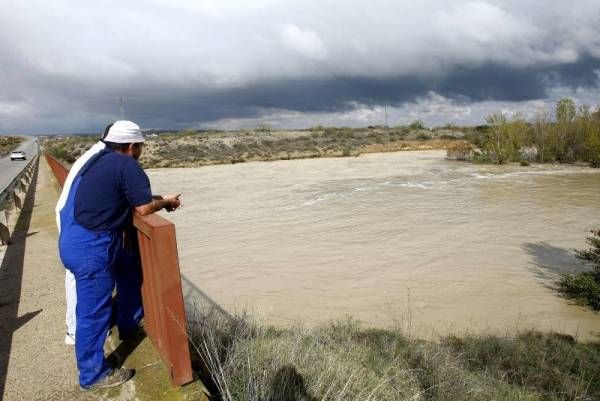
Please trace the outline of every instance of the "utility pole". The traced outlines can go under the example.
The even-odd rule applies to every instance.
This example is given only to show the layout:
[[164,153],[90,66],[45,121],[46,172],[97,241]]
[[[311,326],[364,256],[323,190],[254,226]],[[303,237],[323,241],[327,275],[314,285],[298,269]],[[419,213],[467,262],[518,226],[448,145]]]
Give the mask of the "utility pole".
[[385,103],[384,106],[384,110],[385,122],[384,127],[387,128],[388,126],[388,118],[387,107],[387,103]]
[[121,96],[118,98],[119,102],[121,116],[121,120],[124,120],[125,118],[125,101],[123,96]]

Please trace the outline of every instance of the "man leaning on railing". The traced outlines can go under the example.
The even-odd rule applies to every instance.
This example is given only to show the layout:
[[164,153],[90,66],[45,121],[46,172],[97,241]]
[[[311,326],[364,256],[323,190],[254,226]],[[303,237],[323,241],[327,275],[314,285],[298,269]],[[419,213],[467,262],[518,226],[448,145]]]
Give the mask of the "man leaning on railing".
[[[116,301],[118,305],[116,321],[121,338],[127,338],[137,331],[143,315],[140,290],[141,280],[137,258],[123,248],[123,232],[131,223],[133,210],[143,216],[163,209],[173,211],[180,207],[180,195],[152,196],[149,179],[137,161],[142,152],[144,140],[138,125],[129,121],[118,121],[107,127],[102,143],[95,145],[75,163],[66,180],[57,209],[59,229],[59,251],[62,262],[74,278],[76,290],[76,334],[74,326],[71,333],[74,337],[80,387],[85,390],[118,386],[131,378],[135,372],[131,369],[112,369],[105,359],[103,347],[111,322],[113,289],[116,285]],[[75,304],[72,299],[68,308]]]

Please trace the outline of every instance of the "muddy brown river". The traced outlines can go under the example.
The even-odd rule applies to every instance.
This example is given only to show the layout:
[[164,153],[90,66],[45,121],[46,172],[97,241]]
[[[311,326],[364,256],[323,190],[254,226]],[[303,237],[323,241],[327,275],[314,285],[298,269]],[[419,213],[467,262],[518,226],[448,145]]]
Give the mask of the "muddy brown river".
[[167,216],[176,223],[182,274],[229,312],[245,310],[272,324],[289,324],[300,321],[309,324],[350,316],[368,325],[400,327],[416,336],[433,337],[450,333],[480,332],[509,333],[530,328],[559,331],[587,339],[600,336],[600,316],[560,298],[551,286],[560,272],[582,271],[583,267],[573,256],[572,248],[583,248],[589,230],[600,227],[600,170],[568,165],[501,166],[477,165],[445,160],[445,151],[425,151],[364,155],[360,157],[248,163],[188,169],[149,169],[154,192],[183,192],[184,209]]

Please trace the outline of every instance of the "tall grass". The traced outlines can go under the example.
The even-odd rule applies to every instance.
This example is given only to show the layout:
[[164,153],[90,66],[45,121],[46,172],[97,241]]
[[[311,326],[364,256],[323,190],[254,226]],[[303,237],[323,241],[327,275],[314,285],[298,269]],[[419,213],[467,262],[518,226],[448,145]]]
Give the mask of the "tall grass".
[[415,339],[406,335],[399,329],[382,329],[364,328],[354,320],[338,321],[312,328],[299,325],[287,328],[276,328],[252,323],[247,316],[230,318],[211,308],[198,311],[191,329],[198,364],[219,398],[226,401],[361,400],[437,400],[442,401],[475,400],[600,400],[600,343],[582,344],[568,336],[530,332],[502,337],[488,335],[459,337],[451,336],[443,338],[438,342]]

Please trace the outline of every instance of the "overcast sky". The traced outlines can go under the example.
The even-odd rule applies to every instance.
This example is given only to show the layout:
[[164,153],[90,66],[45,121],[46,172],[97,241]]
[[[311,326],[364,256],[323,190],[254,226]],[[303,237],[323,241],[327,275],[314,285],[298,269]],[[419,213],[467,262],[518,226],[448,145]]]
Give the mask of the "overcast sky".
[[100,132],[107,123],[120,118],[119,96],[125,97],[125,118],[136,121],[144,128],[253,128],[261,124],[287,128],[302,128],[316,125],[361,126],[384,123],[384,105],[388,104],[388,124],[397,125],[420,119],[429,125],[482,123],[487,114],[498,111],[521,112],[528,116],[567,95],[579,103],[597,107],[600,101],[600,1],[502,0],[471,1],[455,0],[386,1],[318,0],[244,0],[22,1],[0,0],[0,133]]

